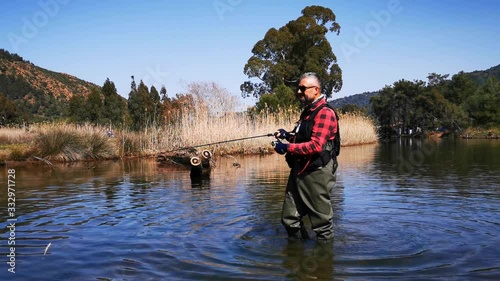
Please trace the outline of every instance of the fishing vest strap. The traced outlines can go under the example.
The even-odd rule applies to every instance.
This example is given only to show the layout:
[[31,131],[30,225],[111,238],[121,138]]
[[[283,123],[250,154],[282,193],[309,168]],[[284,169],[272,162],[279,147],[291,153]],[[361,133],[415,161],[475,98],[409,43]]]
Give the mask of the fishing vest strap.
[[316,155],[308,156],[298,156],[290,155],[286,160],[290,167],[297,163],[298,167],[298,170],[304,172],[309,172],[325,166],[333,159],[335,161],[334,166],[336,170],[336,159],[340,152],[340,136],[338,122],[339,118],[335,111],[328,103],[321,105],[308,115],[310,117],[306,120],[304,120],[307,115],[303,113],[301,116],[301,123],[295,139],[295,143],[300,143],[310,141],[312,133],[312,128],[314,124],[314,119],[321,110],[322,108],[327,107],[333,111],[337,122],[337,131],[333,140],[327,140],[326,144],[322,146],[322,152]]

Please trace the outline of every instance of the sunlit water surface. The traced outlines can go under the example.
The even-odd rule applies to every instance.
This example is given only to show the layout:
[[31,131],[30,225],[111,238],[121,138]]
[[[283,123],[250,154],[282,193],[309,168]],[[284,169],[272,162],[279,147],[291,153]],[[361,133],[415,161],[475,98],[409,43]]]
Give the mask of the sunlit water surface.
[[186,168],[177,166],[159,166],[152,160],[117,162],[80,163],[71,165],[8,165],[0,171],[2,188],[0,216],[7,221],[7,169],[16,169],[16,227],[15,232],[16,274],[9,273],[7,261],[9,228],[2,227],[0,280],[386,280],[498,280],[500,276],[500,142],[451,140],[429,141],[403,139],[399,141],[342,149],[336,187],[332,194],[334,213],[335,240],[333,244],[318,244],[314,239],[303,242],[289,242],[280,223],[280,215],[288,169],[281,155],[262,156],[220,157],[210,179],[193,183]]

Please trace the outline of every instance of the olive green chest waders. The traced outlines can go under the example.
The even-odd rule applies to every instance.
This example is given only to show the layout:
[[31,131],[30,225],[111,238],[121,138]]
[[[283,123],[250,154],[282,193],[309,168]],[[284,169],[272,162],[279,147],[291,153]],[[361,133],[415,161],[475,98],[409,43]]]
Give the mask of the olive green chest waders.
[[302,220],[305,215],[309,216],[312,228],[319,240],[328,240],[333,239],[333,225],[332,218],[333,212],[330,197],[331,192],[335,183],[335,177],[333,172],[332,174],[335,159],[329,161],[327,165],[303,175],[297,175],[297,166],[292,167],[288,181],[282,212],[282,223],[285,227],[289,236],[300,239],[304,239],[308,238]]

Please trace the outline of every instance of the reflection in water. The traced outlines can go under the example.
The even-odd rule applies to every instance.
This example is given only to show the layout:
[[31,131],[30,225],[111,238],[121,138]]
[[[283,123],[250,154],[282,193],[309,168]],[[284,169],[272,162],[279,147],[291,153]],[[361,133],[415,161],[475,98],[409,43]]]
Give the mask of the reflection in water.
[[290,241],[283,249],[284,260],[283,264],[285,267],[290,269],[290,273],[286,276],[294,280],[332,280],[334,276],[334,252],[333,243],[314,242],[314,243],[295,241]]
[[[19,270],[14,277],[5,270],[0,271],[0,280],[316,280],[378,280],[383,279],[404,280],[413,278],[425,280],[447,277],[467,280],[492,279],[499,274],[498,259],[500,244],[499,232],[500,186],[497,181],[500,168],[499,142],[444,140],[437,142],[402,139],[395,143],[343,148],[337,172],[337,183],[332,193],[335,241],[331,245],[319,244],[314,239],[303,242],[290,242],[280,222],[281,208],[289,170],[282,155],[235,157],[220,157],[210,179],[192,181],[188,168],[176,165],[160,167],[152,160],[82,163],[50,167],[42,165],[10,165],[0,170],[0,181],[6,182],[6,169],[16,168],[16,250]],[[4,259],[9,249],[7,243],[0,243],[0,252]],[[0,194],[0,206],[7,206],[7,196],[4,192]],[[0,208],[0,216],[7,218],[7,208]],[[0,237],[6,237],[8,229],[1,228]],[[51,247],[45,256],[43,251],[49,242]]]
[[341,154],[338,159],[339,163],[339,168],[341,164],[341,166],[348,169],[364,169],[369,166],[373,164],[374,158],[380,145],[377,144],[373,144],[369,145],[365,145],[348,147],[343,148]]
[[199,188],[201,189],[206,188],[210,188],[210,178],[196,177],[190,177],[191,181],[191,187],[194,188]]

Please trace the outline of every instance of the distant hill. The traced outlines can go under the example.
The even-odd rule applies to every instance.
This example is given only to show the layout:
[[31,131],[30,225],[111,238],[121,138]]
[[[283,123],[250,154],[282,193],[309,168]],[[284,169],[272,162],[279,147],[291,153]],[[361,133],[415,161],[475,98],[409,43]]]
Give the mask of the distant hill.
[[493,67],[486,70],[480,71],[475,71],[467,73],[466,74],[475,82],[482,85],[486,82],[489,77],[495,77],[495,78],[500,80],[500,64],[498,65]]
[[96,85],[65,73],[60,73],[48,70],[35,65],[16,54],[12,54],[5,50],[0,49],[0,95],[3,95],[15,103],[25,116],[30,116],[30,119],[41,120],[61,117],[64,113],[68,100],[75,95],[88,95],[93,87],[100,87]]
[[[336,99],[329,102],[334,108],[340,108],[345,105],[351,104],[352,105],[357,105],[358,107],[370,109],[370,99],[371,97],[379,94],[379,91],[375,91],[371,92],[367,92],[353,95],[342,98]],[[486,70],[476,71],[466,73],[471,79],[473,81],[481,85],[485,83],[489,77],[493,77],[500,80],[500,64]]]
[[336,99],[329,102],[334,108],[340,108],[345,105],[350,104],[357,105],[357,106],[362,108],[363,107],[368,108],[370,105],[370,99],[371,97],[379,94],[379,93],[380,92],[377,91],[373,92],[367,92],[353,95],[342,98]]

